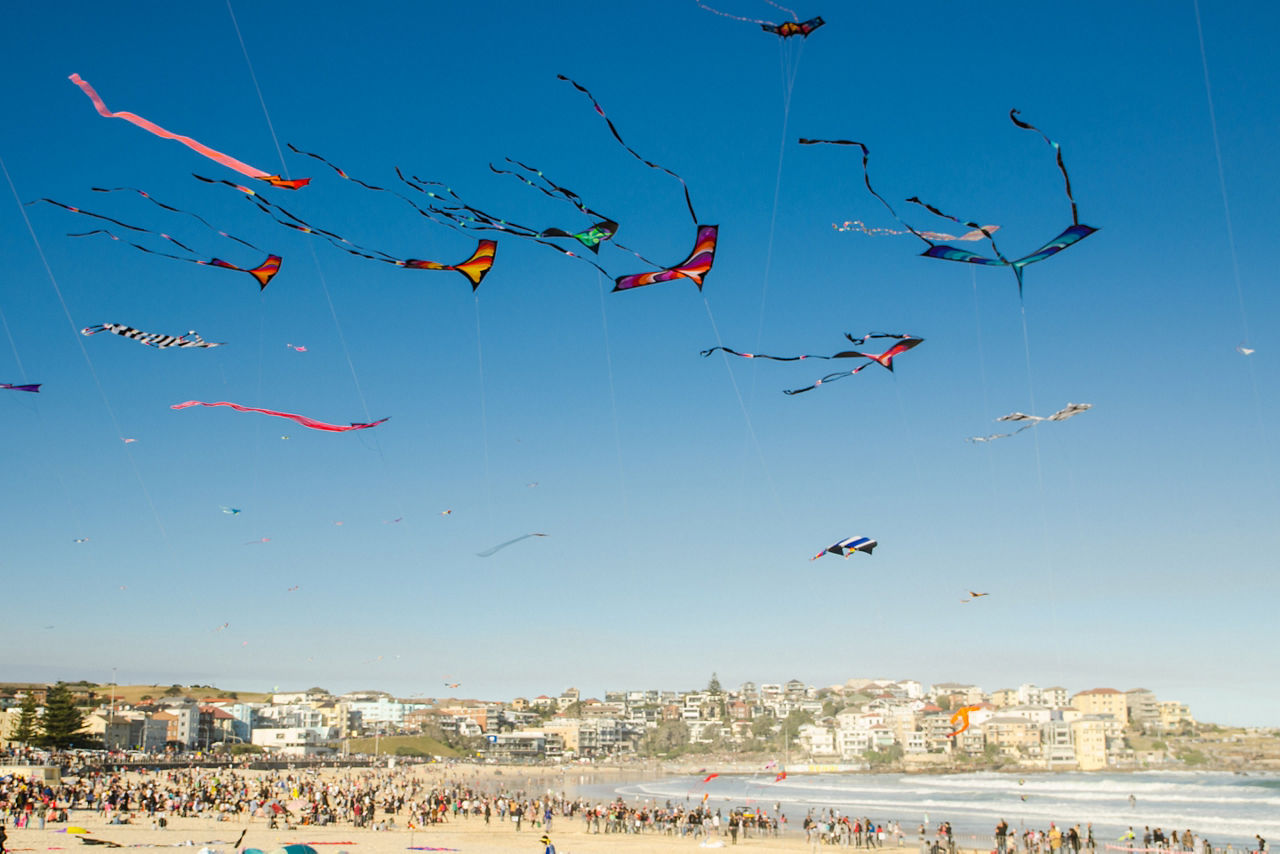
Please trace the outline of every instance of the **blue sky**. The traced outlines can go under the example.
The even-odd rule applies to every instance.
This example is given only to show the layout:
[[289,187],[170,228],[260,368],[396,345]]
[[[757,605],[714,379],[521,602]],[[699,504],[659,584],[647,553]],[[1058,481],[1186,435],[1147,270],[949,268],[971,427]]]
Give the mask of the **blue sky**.
[[[149,256],[108,240],[65,237],[95,226],[51,206],[20,206],[0,203],[1,306],[11,339],[0,343],[0,382],[44,382],[40,396],[2,392],[0,416],[7,459],[2,563],[11,610],[2,670],[9,677],[205,683],[248,689],[313,685],[438,694],[445,674],[476,696],[694,685],[798,678],[819,684],[872,675],[984,684],[1147,687],[1219,722],[1280,724],[1273,654],[1262,638],[1276,612],[1278,526],[1275,242],[1277,11],[1267,4],[1211,5],[1201,19],[1239,274],[1236,284],[1193,5],[1079,3],[1068,16],[1042,4],[850,4],[796,10],[828,22],[805,43],[788,43],[685,1],[565,13],[532,4],[236,3],[242,48],[226,3],[27,6],[10,11],[0,58],[9,83],[0,154],[22,202],[46,196],[165,231],[235,263],[257,264],[257,255],[135,197],[92,193],[90,186],[136,186],[284,256],[283,271],[261,295],[246,275]],[[501,237],[495,267],[474,298],[460,275],[375,265],[273,224],[235,194],[189,176],[239,177],[179,145],[98,115],[67,75],[88,79],[112,110],[129,110],[261,168],[315,179],[305,190],[266,194],[321,226],[401,256],[461,261],[476,243],[286,151],[283,167],[273,137],[325,155],[359,178],[388,185],[396,167],[449,185],[474,204],[535,227],[586,225],[573,211],[487,169],[506,155],[532,163],[622,224],[619,239],[653,259],[683,259],[694,237],[677,182],[632,160],[561,72],[591,88],[633,148],[686,178],[702,221],[721,225],[719,251],[703,292],[681,281],[614,295],[592,268],[534,244]],[[1011,273],[919,258],[919,240],[834,232],[833,222],[897,225],[865,190],[854,151],[796,145],[797,136],[857,138],[871,147],[874,185],[895,204],[911,195],[1000,228],[1001,249],[1020,256],[1071,221],[1050,148],[1007,120],[1010,107],[1061,142],[1083,221],[1101,232],[1027,272],[1022,304]],[[876,368],[800,397],[781,395],[834,367],[699,357],[717,334],[726,346],[769,353],[834,353],[846,332],[912,332],[927,339],[889,373]],[[79,328],[106,321],[228,342],[219,350],[153,350],[113,336],[80,337]],[[257,415],[170,405],[220,399],[342,423],[392,417],[375,430],[329,435]],[[1080,417],[985,445],[965,443],[1014,409],[1048,414],[1072,401],[1094,404]],[[819,548],[856,533],[878,539],[876,555],[807,561]],[[722,10],[775,21],[784,14],[756,0],[723,0]],[[799,65],[785,127],[780,47]],[[609,248],[600,257],[614,276],[645,269]],[[547,533],[482,559],[474,553],[533,530]],[[945,231],[948,224],[910,211],[913,224]]]

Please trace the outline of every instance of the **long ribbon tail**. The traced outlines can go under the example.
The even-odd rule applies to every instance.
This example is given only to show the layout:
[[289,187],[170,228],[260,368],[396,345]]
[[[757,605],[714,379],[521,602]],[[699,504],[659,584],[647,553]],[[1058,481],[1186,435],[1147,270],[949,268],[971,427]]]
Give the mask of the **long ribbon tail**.
[[798,140],[799,144],[808,145],[825,144],[847,146],[855,146],[862,150],[862,164],[865,184],[869,192],[879,200],[895,219],[909,231],[930,246],[935,244],[899,216],[891,204],[875,190],[870,181],[869,174],[869,150],[867,146],[859,141],[839,139],[816,139],[803,137]]
[[261,252],[265,250],[249,241],[219,229],[203,217],[193,212],[178,208],[160,201],[142,189],[131,187],[117,187],[111,188],[91,187],[91,191],[101,193],[132,192],[163,209],[188,216],[195,219],[219,235]]
[[1020,111],[1016,109],[1010,109],[1010,118],[1017,127],[1037,133],[1054,149],[1057,165],[1064,179],[1065,190],[1070,204],[1073,220],[1073,224],[1079,224],[1077,206],[1073,196],[1071,184],[1062,153],[1060,144],[1053,140],[1036,127],[1020,119]]
[[700,351],[701,355],[706,357],[717,351],[722,351],[729,354],[745,358],[757,358],[785,362],[812,359],[828,359],[833,358],[828,356],[806,354],[794,356],[778,356],[740,352],[726,346],[717,346],[709,349]]
[[616,140],[634,157],[647,166],[665,173],[679,181],[682,186],[687,206],[693,222],[696,226],[699,221],[693,206],[689,189],[687,184],[681,176],[665,167],[646,159],[628,145],[622,138],[616,127],[597,100],[588,89],[572,79],[559,73],[557,79],[568,82],[591,101],[596,111],[605,121]]
[[343,432],[371,428],[379,425],[390,419],[384,418],[376,421],[364,423],[356,422],[349,425],[335,425],[315,420],[301,415],[272,410],[249,407],[229,402],[205,402],[193,400],[170,406],[171,409],[179,410],[195,406],[210,407],[228,407],[237,411],[258,413],[291,420],[307,428],[331,432]]
[[97,112],[103,117],[123,119],[159,137],[177,141],[207,158],[249,177],[263,180],[275,186],[290,189],[297,189],[307,184],[309,179],[286,180],[266,172],[209,147],[189,137],[173,133],[148,120],[130,112],[113,112],[109,110],[102,99],[89,83],[74,73],[68,77],[74,83],[91,99]]
[[850,371],[828,374],[809,386],[797,389],[784,390],[784,394],[791,395],[796,395],[810,391],[820,386],[840,378],[851,376],[859,372],[872,363],[869,362]]

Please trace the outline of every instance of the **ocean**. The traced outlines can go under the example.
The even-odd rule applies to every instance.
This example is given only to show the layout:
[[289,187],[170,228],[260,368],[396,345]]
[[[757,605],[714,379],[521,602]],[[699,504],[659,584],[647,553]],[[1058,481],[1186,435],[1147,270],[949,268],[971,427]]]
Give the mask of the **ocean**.
[[726,811],[733,806],[761,806],[773,812],[776,803],[795,829],[809,810],[825,814],[828,808],[852,817],[868,817],[879,823],[900,821],[907,842],[916,841],[919,824],[927,823],[931,835],[941,821],[950,821],[962,847],[991,848],[994,826],[1003,817],[1014,831],[1024,828],[1047,829],[1051,821],[1062,827],[1092,822],[1098,847],[1113,843],[1132,826],[1141,840],[1144,826],[1182,833],[1187,829],[1208,838],[1215,847],[1255,848],[1254,833],[1280,843],[1280,775],[1269,773],[1241,775],[1228,772],[1034,773],[1021,775],[989,772],[944,775],[902,774],[794,774],[775,784],[773,770],[755,775],[722,775],[703,785],[701,776],[668,778],[623,784],[580,787],[583,794],[593,798],[623,797],[626,801],[697,805],[707,793],[709,806]]

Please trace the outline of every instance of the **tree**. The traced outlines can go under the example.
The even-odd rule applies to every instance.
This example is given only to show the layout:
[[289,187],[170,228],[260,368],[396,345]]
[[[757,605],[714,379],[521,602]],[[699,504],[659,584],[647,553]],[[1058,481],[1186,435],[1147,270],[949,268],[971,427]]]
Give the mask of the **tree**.
[[36,734],[37,722],[37,706],[34,693],[29,691],[25,695],[20,707],[19,716],[12,735],[13,741],[23,744],[28,744]]
[[713,672],[706,689],[709,694],[718,695],[723,693],[723,689],[716,673]]
[[177,684],[174,684],[164,691],[165,696],[176,697],[183,694],[183,687]]
[[82,714],[74,704],[73,697],[65,684],[59,683],[48,689],[41,725],[43,732],[41,740],[44,745],[57,749],[69,748],[85,737],[81,731],[84,726]]
[[687,724],[681,720],[662,722],[656,729],[647,731],[644,740],[644,748],[647,755],[664,754],[673,755],[678,753],[688,746],[690,739],[690,733]]

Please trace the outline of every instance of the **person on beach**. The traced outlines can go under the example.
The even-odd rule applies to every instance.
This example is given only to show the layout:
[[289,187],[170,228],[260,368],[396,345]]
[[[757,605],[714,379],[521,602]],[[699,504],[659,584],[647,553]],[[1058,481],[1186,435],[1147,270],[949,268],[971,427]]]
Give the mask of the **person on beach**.
[[1256,833],[1255,838],[1257,841],[1257,851],[1262,854],[1267,851],[1266,840]]
[[544,834],[539,840],[544,846],[545,844],[544,854],[556,854],[556,850],[549,837]]
[[997,846],[997,854],[1005,854],[1006,850],[1006,844],[1008,829],[1008,824],[1002,817],[995,829],[995,839]]
[[0,854],[4,854],[7,850],[6,845],[6,832],[3,820],[0,820]]

